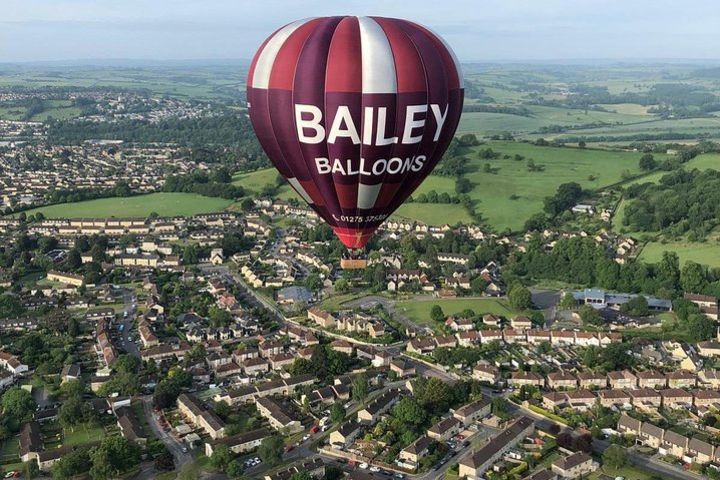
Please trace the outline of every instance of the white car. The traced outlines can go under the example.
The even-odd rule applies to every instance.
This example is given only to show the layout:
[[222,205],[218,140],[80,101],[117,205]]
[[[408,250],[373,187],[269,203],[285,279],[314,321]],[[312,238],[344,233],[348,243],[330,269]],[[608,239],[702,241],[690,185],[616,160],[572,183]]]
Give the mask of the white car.
[[366,463],[361,463],[359,466],[360,469],[368,469],[369,465]]
[[372,472],[376,473],[380,471],[380,468],[375,466],[372,466],[368,469]]

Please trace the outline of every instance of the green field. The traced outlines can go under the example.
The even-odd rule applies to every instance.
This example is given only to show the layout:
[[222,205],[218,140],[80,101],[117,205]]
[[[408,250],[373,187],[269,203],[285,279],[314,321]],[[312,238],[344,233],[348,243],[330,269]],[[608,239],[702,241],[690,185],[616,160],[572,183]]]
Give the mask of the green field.
[[203,99],[238,98],[244,94],[245,84],[246,66],[234,63],[177,66],[165,65],[149,65],[148,63],[135,66],[101,67],[82,65],[57,67],[49,66],[31,70],[7,66],[0,77],[0,87],[10,86],[37,87],[65,87],[69,86],[90,87],[116,87],[134,90],[143,89],[154,95],[166,95],[187,99]]
[[[474,154],[468,155],[477,167],[476,171],[467,175],[475,186],[469,196],[478,202],[476,207],[491,226],[498,230],[509,228],[517,231],[531,215],[542,211],[544,198],[553,195],[560,184],[568,182],[576,182],[586,189],[597,189],[622,181],[622,172],[639,173],[638,163],[641,153],[633,152],[551,147],[538,147],[531,144],[519,142],[489,142],[479,148],[491,148],[495,151],[512,156],[519,153],[527,159],[532,158],[536,165],[544,164],[545,168],[543,172],[528,172],[526,160],[502,159],[484,160],[479,158]],[[485,173],[480,167],[488,162],[495,169],[497,173]],[[517,195],[517,199],[511,199],[511,195]]]
[[472,220],[465,208],[460,205],[454,204],[434,204],[406,203],[400,206],[393,216],[407,219],[416,220],[429,225],[445,225],[443,224],[455,225],[459,223],[469,224]]
[[646,244],[641,253],[639,258],[646,262],[653,263],[661,261],[663,251],[672,251],[677,253],[680,260],[680,264],[684,265],[686,261],[690,261],[715,267],[720,267],[720,243],[716,240],[709,240],[705,243],[689,242],[669,242],[665,243],[657,242],[650,242]]
[[84,201],[74,203],[53,205],[34,209],[26,212],[28,215],[41,212],[48,218],[114,217],[145,217],[154,212],[161,216],[189,216],[202,213],[209,213],[223,210],[232,204],[231,200],[207,197],[195,194],[183,193],[155,193],[128,197],[115,197]]
[[[465,155],[473,161],[468,178],[474,184],[474,188],[469,194],[477,203],[476,207],[490,225],[499,231],[507,228],[518,230],[531,215],[542,211],[544,198],[553,194],[560,184],[574,181],[589,189],[601,188],[621,181],[624,170],[635,175],[639,172],[638,161],[642,154],[638,152],[551,147],[540,147],[524,142],[490,141],[478,148],[491,148],[495,151],[512,156],[519,154],[546,167],[543,172],[528,172],[527,160],[521,161],[499,158],[488,161],[477,157],[476,149]],[[470,223],[471,219],[466,210],[459,205],[406,203],[395,212],[398,217],[412,219],[431,225]],[[257,193],[267,184],[274,184],[277,174],[275,169],[270,168],[234,176],[234,184],[241,186],[250,192]],[[432,190],[455,195],[455,178],[430,175],[412,196]],[[285,184],[280,188],[278,197],[285,199],[298,196]],[[482,170],[485,163],[490,163],[496,173],[487,173]],[[665,158],[664,154],[655,156],[660,159]],[[511,194],[518,197],[511,200]]]
[[505,301],[491,298],[477,298],[469,299],[462,298],[458,299],[437,299],[400,301],[395,306],[395,310],[399,313],[406,316],[416,322],[432,326],[433,322],[430,318],[430,311],[434,305],[440,305],[446,316],[457,314],[467,309],[471,309],[477,314],[484,314],[489,313],[506,317],[510,317],[518,313],[513,311]]

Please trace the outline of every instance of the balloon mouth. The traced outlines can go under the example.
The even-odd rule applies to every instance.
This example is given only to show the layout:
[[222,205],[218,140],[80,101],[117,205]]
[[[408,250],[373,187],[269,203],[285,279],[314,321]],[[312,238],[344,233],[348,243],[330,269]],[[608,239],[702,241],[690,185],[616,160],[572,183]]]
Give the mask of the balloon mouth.
[[332,227],[334,232],[344,246],[350,250],[360,250],[364,248],[374,233],[375,229],[361,230],[356,230],[339,227]]

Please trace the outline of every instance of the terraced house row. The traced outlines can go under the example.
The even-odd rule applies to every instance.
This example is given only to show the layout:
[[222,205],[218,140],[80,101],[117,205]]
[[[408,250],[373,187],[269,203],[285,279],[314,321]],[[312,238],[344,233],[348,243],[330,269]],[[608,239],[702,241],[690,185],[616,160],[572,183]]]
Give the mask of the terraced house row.
[[605,374],[590,372],[572,372],[563,370],[549,373],[545,376],[534,372],[517,371],[512,373],[508,383],[516,387],[529,385],[556,390],[584,388],[636,389],[653,388],[692,388],[698,386],[710,388],[717,385],[706,382],[696,374],[685,370],[678,370],[666,374],[656,370],[641,371],[634,373],[628,370],[612,371]]
[[677,388],[671,388],[659,390],[648,388],[632,390],[611,389],[598,391],[584,390],[579,390],[564,392],[548,392],[543,395],[543,405],[548,409],[561,408],[572,408],[579,411],[590,410],[597,402],[605,407],[631,407],[639,410],[654,411],[661,407],[667,409],[689,409],[694,407],[700,414],[712,407],[720,410],[720,391],[714,390],[695,390],[689,391]]
[[644,445],[658,450],[658,453],[675,457],[687,463],[706,464],[712,462],[720,462],[720,448],[697,438],[690,438],[672,431],[663,429],[648,422],[643,422],[626,415],[621,415],[618,422],[617,431],[625,435],[633,436],[638,444]]
[[602,347],[614,343],[622,341],[622,335],[618,333],[603,333],[557,330],[533,329],[526,330],[516,329],[506,329],[502,330],[470,330],[458,332],[454,335],[440,336],[433,336],[411,339],[407,346],[407,351],[418,354],[430,354],[434,349],[443,347],[450,348],[458,346],[468,347],[498,341],[502,341],[509,344],[528,344],[535,345],[546,342],[554,346],[593,346]]

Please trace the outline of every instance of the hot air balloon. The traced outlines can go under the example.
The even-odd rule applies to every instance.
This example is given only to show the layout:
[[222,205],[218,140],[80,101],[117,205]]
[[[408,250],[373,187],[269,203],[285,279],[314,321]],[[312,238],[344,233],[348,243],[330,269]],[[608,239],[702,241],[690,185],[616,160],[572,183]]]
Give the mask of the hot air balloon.
[[254,57],[249,70],[247,82],[248,113],[259,141],[279,173],[332,229],[350,252],[344,267],[362,267],[361,251],[375,231],[412,193],[432,171],[447,148],[456,130],[462,110],[464,90],[459,63],[449,46],[428,28],[406,20],[377,17],[334,16],[299,20],[282,27],[265,40]]

